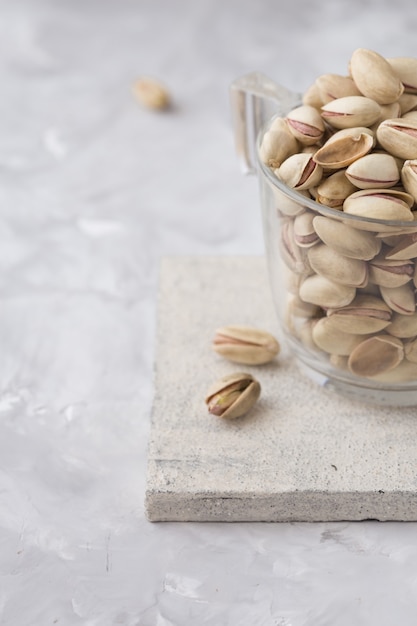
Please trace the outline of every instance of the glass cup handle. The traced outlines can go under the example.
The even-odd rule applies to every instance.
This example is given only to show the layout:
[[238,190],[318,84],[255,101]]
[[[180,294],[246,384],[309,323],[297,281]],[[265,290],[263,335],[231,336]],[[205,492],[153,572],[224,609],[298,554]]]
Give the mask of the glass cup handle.
[[293,92],[273,81],[259,72],[253,72],[237,79],[230,85],[230,95],[232,119],[236,150],[242,171],[246,174],[252,174],[256,172],[256,162],[255,153],[257,136],[262,126],[274,115],[284,115],[290,110],[301,103],[301,94]]

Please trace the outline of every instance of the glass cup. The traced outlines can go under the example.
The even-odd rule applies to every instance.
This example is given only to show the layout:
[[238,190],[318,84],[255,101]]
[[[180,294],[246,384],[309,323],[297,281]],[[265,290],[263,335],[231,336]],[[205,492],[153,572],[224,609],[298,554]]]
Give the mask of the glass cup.
[[378,405],[417,406],[417,315],[415,301],[417,282],[417,221],[406,222],[382,220],[360,217],[330,208],[313,200],[309,194],[295,191],[281,182],[270,168],[259,159],[259,149],[263,135],[274,115],[283,116],[300,103],[300,96],[285,89],[256,72],[233,82],[231,90],[237,151],[245,171],[258,173],[266,255],[273,302],[286,340],[301,370],[317,383],[358,400]]

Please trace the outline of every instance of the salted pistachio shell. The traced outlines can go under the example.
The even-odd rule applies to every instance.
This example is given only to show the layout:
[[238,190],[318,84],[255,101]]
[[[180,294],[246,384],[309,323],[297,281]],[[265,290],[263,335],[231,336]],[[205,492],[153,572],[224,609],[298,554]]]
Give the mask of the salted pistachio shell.
[[400,79],[388,61],[378,53],[369,49],[359,48],[353,52],[349,65],[350,74],[361,93],[380,104],[388,104],[396,101],[405,90]]
[[308,105],[303,105],[298,107],[297,107],[287,114],[286,121],[289,129],[293,136],[302,144],[308,146],[318,143],[322,139],[325,129],[324,124],[320,114],[316,108]]
[[341,98],[335,99],[321,107],[321,114],[324,120],[333,127],[339,129],[350,128],[360,126],[369,126],[378,120],[381,114],[381,110],[379,105],[375,100],[362,96],[349,96]]
[[[413,339],[404,343],[405,357],[407,360],[415,364],[417,364],[417,339]],[[416,371],[416,378],[417,376],[417,369]]]
[[379,125],[376,133],[379,144],[392,155],[405,159],[417,159],[417,121],[412,119],[394,118],[385,120]]
[[397,190],[381,188],[367,189],[358,191],[350,195],[345,201],[343,207],[344,212],[357,216],[381,220],[413,221],[413,215],[410,209],[413,205],[414,201],[411,195]]
[[416,203],[417,201],[417,158],[412,160],[407,160],[405,161],[401,171],[401,180],[403,185],[405,189],[413,198]]
[[206,402],[209,412],[214,415],[227,419],[234,419],[243,415],[251,409],[259,398],[261,391],[261,387],[258,381],[250,374],[240,372],[225,376],[211,386],[208,391],[206,397]]
[[312,271],[309,263],[306,249],[301,247],[296,243],[294,233],[294,220],[288,219],[282,221],[279,242],[279,246],[281,257],[288,268],[296,274],[309,275]]
[[394,313],[393,318],[389,326],[387,326],[386,331],[391,335],[401,338],[409,338],[417,336],[417,313],[413,313],[412,315],[405,315],[398,313]]
[[417,364],[410,361],[404,358],[396,367],[392,369],[371,377],[368,377],[378,382],[393,384],[397,384],[415,381],[417,380]]
[[382,188],[387,188],[396,185],[400,178],[400,174],[396,160],[392,155],[381,153],[372,153],[364,156],[353,162],[346,170],[346,176],[349,181],[359,189]]
[[335,355],[346,356],[350,354],[353,349],[363,341],[363,336],[356,335],[352,333],[347,333],[335,328],[329,319],[324,317],[318,320],[312,327],[312,338],[316,346],[325,352]]
[[388,326],[391,320],[392,313],[390,307],[380,298],[374,296],[360,293],[348,306],[337,308],[328,308],[327,315],[329,319],[329,324],[341,331],[357,334],[370,334],[381,331]]
[[372,233],[359,230],[352,227],[347,224],[337,220],[323,216],[316,216],[313,221],[313,224],[317,234],[323,242],[337,251],[344,256],[356,259],[369,260],[375,257],[381,251],[381,241]]
[[237,363],[253,365],[268,363],[276,357],[280,350],[280,345],[273,335],[263,330],[243,325],[229,325],[216,330],[212,346],[215,352],[229,360]]
[[305,211],[294,218],[294,239],[298,246],[308,248],[313,246],[319,242],[319,238],[314,229],[313,222],[315,215],[312,211]]
[[396,57],[386,59],[402,83],[406,93],[417,94],[417,59],[412,57]]
[[279,168],[274,170],[275,175],[288,186],[297,190],[305,190],[318,184],[322,176],[322,167],[314,161],[311,154],[305,153],[297,153],[289,157],[283,162]]
[[322,243],[321,243],[308,250],[308,256],[309,262],[313,270],[318,274],[336,283],[353,287],[363,287],[367,282],[367,265],[365,261],[346,257],[341,254],[337,250]]
[[330,170],[345,168],[357,159],[369,153],[373,148],[375,141],[373,133],[367,129],[354,127],[354,129],[348,129],[348,132],[342,131],[336,133],[326,141],[324,145],[314,154],[314,161],[323,167]]
[[411,260],[397,260],[387,259],[384,255],[380,255],[368,262],[369,281],[384,287],[394,288],[405,284],[410,281],[414,274],[414,266]]
[[402,342],[398,339],[384,334],[369,337],[356,346],[351,353],[348,362],[349,370],[356,375],[366,377],[375,376],[393,369],[400,364],[404,357],[404,350]]
[[314,274],[305,278],[300,287],[299,295],[302,300],[325,308],[332,307],[339,307],[347,305],[354,299],[356,292],[356,288],[331,281],[325,277],[318,274]]
[[400,114],[391,116],[391,117],[395,118],[401,117],[411,119],[413,118],[408,118],[409,112],[414,112],[417,107],[417,94],[413,94],[403,93],[401,97],[399,98],[398,103],[400,107]]
[[282,162],[291,155],[298,151],[298,143],[294,136],[289,130],[284,118],[276,118],[273,123],[270,129],[264,134],[259,151],[260,160],[270,167],[275,168],[279,167]]
[[390,251],[385,253],[385,257],[388,259],[397,260],[405,260],[412,259],[417,257],[417,232],[406,234],[406,235],[399,236],[399,239],[394,247]]
[[372,129],[376,131],[377,127],[383,120],[401,117],[402,113],[400,102],[398,101],[389,104],[380,105],[381,112],[380,116],[377,121],[372,127]]
[[358,189],[346,176],[346,170],[338,170],[323,180],[316,189],[317,192],[316,199],[319,203],[334,209],[342,209],[344,200],[350,195]]
[[315,84],[320,95],[321,104],[324,104],[339,98],[349,96],[358,96],[362,95],[351,77],[332,73],[326,73],[328,74],[323,74],[316,79]]
[[388,306],[394,311],[404,315],[412,315],[415,311],[415,297],[414,290],[410,283],[405,283],[407,284],[392,288],[380,286],[380,292],[383,299]]

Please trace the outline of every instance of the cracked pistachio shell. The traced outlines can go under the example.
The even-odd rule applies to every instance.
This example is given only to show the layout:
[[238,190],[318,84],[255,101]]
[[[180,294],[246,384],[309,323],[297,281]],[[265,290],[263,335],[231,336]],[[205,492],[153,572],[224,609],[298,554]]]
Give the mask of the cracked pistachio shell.
[[411,260],[398,260],[386,259],[384,255],[380,255],[368,262],[369,281],[383,287],[398,287],[407,283],[413,277],[414,271],[414,266]]
[[356,128],[340,131],[331,136],[322,147],[318,149],[314,156],[314,161],[326,169],[340,169],[346,167],[352,163],[357,159],[369,153],[372,149],[375,142],[373,133],[368,129],[354,127]]
[[363,287],[367,282],[367,265],[365,261],[346,257],[341,254],[333,248],[322,243],[315,246],[308,251],[308,257],[310,265],[315,272],[335,283],[355,287]]
[[348,332],[360,335],[366,334],[370,334],[381,331],[388,326],[391,320],[392,313],[390,307],[380,298],[366,294],[358,294],[350,304],[342,308],[328,309],[327,314],[329,320],[329,325],[341,331]]
[[355,192],[357,188],[346,176],[345,170],[339,170],[329,176],[320,183],[316,189],[317,193],[316,199],[319,203],[334,209],[342,209],[344,200],[351,194]]
[[344,356],[348,356],[355,347],[363,341],[363,335],[359,336],[352,333],[347,333],[337,329],[331,323],[329,318],[324,317],[315,322],[312,327],[312,338],[316,346],[325,352],[335,355]]
[[311,154],[307,153],[297,153],[289,157],[283,162],[279,168],[274,170],[275,175],[284,183],[288,186],[297,190],[305,190],[318,184],[322,177],[322,168],[313,159]]
[[381,251],[381,241],[372,233],[359,230],[337,220],[323,216],[316,216],[313,221],[314,228],[322,241],[345,256],[356,259],[369,260],[375,257]]
[[348,166],[346,172],[346,176],[351,183],[360,189],[381,188],[387,188],[396,185],[400,178],[400,174],[396,159],[392,156],[388,154],[375,152],[364,156],[358,159]]
[[325,277],[318,274],[314,274],[305,278],[300,287],[299,295],[302,300],[316,305],[325,308],[346,306],[354,299],[356,292],[356,288],[331,281]]
[[391,288],[380,286],[380,292],[383,299],[388,306],[394,311],[404,315],[412,315],[415,311],[415,297],[414,290],[410,283],[407,283],[399,287]]
[[231,325],[217,329],[212,346],[217,353],[227,359],[234,362],[244,364],[255,365],[267,363],[271,361],[276,357],[280,350],[280,345],[273,335],[263,330],[251,327],[239,325]]
[[369,377],[373,380],[380,382],[393,384],[400,383],[415,381],[417,380],[417,364],[409,361],[404,358],[399,364],[399,365],[392,369],[382,373],[375,376]]
[[400,79],[388,61],[378,53],[369,49],[359,48],[353,52],[350,60],[349,67],[350,73],[356,85],[362,94],[380,104],[388,104],[396,101],[404,91],[403,85]]
[[395,246],[388,252],[386,252],[385,256],[387,259],[398,260],[405,260],[412,259],[417,257],[417,233],[415,232],[400,236]]
[[402,342],[398,339],[387,335],[382,334],[380,335],[367,338],[354,348],[350,355],[348,362],[349,370],[354,374],[360,376],[367,377],[379,375],[392,369],[399,365],[404,357],[404,350]]
[[249,374],[240,372],[225,376],[211,386],[207,393],[206,402],[209,412],[214,415],[227,419],[234,419],[243,415],[251,409],[259,398],[261,391],[261,387],[258,381],[254,377]]
[[414,203],[414,200],[410,194],[392,189],[378,188],[357,191],[349,196],[345,201],[343,207],[344,212],[352,215],[380,220],[413,221],[413,214],[410,210]]
[[263,136],[259,152],[260,160],[270,167],[277,168],[287,158],[298,151],[298,143],[293,134],[291,134],[285,121],[283,118],[276,118],[271,127]]
[[392,321],[386,330],[390,335],[400,338],[411,338],[417,336],[417,313],[413,313],[412,315],[405,315],[398,313],[394,313]]
[[385,120],[379,125],[376,133],[379,144],[392,155],[405,159],[417,159],[417,120],[412,119],[394,118]]
[[309,146],[317,143],[322,139],[325,129],[323,121],[320,114],[316,108],[308,105],[302,105],[292,110],[286,117],[286,121],[289,129],[292,134],[302,145]]
[[416,203],[417,201],[417,158],[412,160],[406,160],[403,165],[401,172],[401,180],[403,185],[405,189],[413,198]]
[[320,240],[314,229],[313,222],[315,215],[316,214],[310,211],[306,211],[296,216],[294,220],[294,239],[298,246],[308,248],[313,246]]
[[381,110],[379,104],[375,101],[364,96],[349,96],[336,99],[326,104],[321,107],[321,115],[326,122],[333,127],[339,129],[343,129],[361,126],[369,126],[378,120],[381,114]]
[[398,57],[386,59],[403,85],[405,93],[417,94],[417,59],[410,57]]
[[321,104],[325,104],[331,101],[342,97],[351,96],[358,96],[362,95],[350,76],[344,76],[337,74],[328,73],[320,76],[316,79],[315,83],[321,98]]
[[309,263],[306,249],[301,247],[296,243],[294,235],[294,220],[288,219],[282,222],[280,235],[279,246],[281,256],[286,266],[294,273],[306,275],[310,274],[312,271]]

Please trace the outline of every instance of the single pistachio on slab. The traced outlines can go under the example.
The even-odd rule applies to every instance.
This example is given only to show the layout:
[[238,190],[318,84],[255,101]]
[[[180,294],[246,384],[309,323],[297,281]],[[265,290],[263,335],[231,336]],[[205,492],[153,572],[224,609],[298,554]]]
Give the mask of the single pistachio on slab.
[[385,120],[378,126],[376,133],[379,144],[392,155],[405,159],[417,159],[417,122],[413,119],[394,118]]
[[356,375],[365,377],[369,377],[378,375],[393,369],[400,364],[404,357],[404,350],[402,342],[398,338],[383,334],[375,336],[369,337],[356,346],[350,355],[348,362],[348,366],[351,372]]
[[167,89],[159,80],[149,77],[142,77],[135,81],[132,88],[134,96],[143,105],[150,109],[159,110],[167,109],[170,105],[170,97]]
[[231,325],[217,329],[213,342],[213,349],[220,355],[234,362],[244,364],[254,365],[267,363],[274,359],[280,350],[280,345],[276,339],[270,333],[256,328],[240,325]]
[[388,306],[394,311],[404,315],[412,315],[415,311],[415,297],[414,290],[410,283],[405,283],[407,284],[392,288],[380,286],[380,292],[383,299]]
[[410,194],[398,190],[381,188],[366,189],[355,192],[348,197],[345,201],[343,207],[344,212],[352,215],[380,220],[413,221],[413,215],[410,208],[414,205],[414,200]]
[[317,188],[317,196],[316,200],[320,203],[334,209],[342,209],[344,200],[358,189],[346,176],[346,170],[339,170],[330,175],[319,184]]
[[377,285],[390,288],[398,287],[405,284],[410,281],[414,274],[414,264],[410,259],[398,260],[388,259],[382,254],[368,262],[369,280]]
[[359,230],[347,224],[337,220],[323,216],[316,216],[313,221],[314,228],[319,237],[325,244],[339,252],[346,257],[365,260],[369,260],[375,257],[381,251],[381,241],[372,233]]
[[384,188],[393,187],[400,179],[400,174],[396,159],[389,154],[373,152],[358,159],[348,166],[346,170],[346,176],[349,181],[359,189]]
[[388,61],[377,52],[363,48],[359,48],[353,52],[350,60],[349,67],[350,73],[356,85],[362,94],[375,101],[380,104],[388,104],[396,101],[400,97],[404,90],[401,80]]
[[321,243],[311,248],[308,252],[308,257],[311,268],[318,274],[338,284],[354,287],[362,287],[366,285],[367,281],[367,265],[365,261],[346,257],[333,248],[323,243]]
[[214,415],[227,419],[234,419],[243,415],[251,409],[259,398],[261,391],[261,387],[259,383],[252,375],[245,373],[235,373],[230,375],[225,376],[211,386],[207,393],[206,402],[209,412]]
[[388,326],[391,320],[392,313],[390,307],[378,297],[366,294],[359,294],[355,298],[349,305],[339,308],[328,308],[327,313],[329,320],[328,324],[343,332],[352,333],[359,335],[370,334],[381,331]]
[[362,96],[348,96],[333,100],[321,107],[321,114],[325,122],[338,129],[342,129],[363,126],[369,126],[378,120],[381,114],[381,110],[379,105],[375,100]]
[[279,168],[274,170],[275,175],[288,186],[297,190],[305,190],[318,184],[322,176],[322,168],[313,159],[311,154],[307,153],[297,153],[289,157],[283,162]]
[[313,246],[319,242],[319,238],[313,227],[313,221],[315,214],[311,211],[306,211],[296,216],[294,220],[294,239],[298,246],[308,248]]
[[359,128],[353,128],[346,131],[340,131],[336,133],[326,141],[322,147],[317,150],[313,157],[314,161],[324,168],[329,170],[340,169],[346,167],[361,157],[369,153],[372,149],[375,142],[373,133],[367,129]]
[[350,76],[343,76],[338,74],[329,73],[320,75],[316,80],[315,84],[319,94],[321,103],[315,108],[319,108],[322,105],[342,97],[353,96],[358,96],[362,95],[361,93]]
[[283,118],[276,118],[268,131],[263,136],[259,152],[260,160],[270,167],[276,168],[280,166],[283,161],[291,155],[298,151],[298,142],[288,128],[287,124]]
[[392,321],[388,327],[387,325],[386,332],[398,338],[411,338],[417,336],[417,313],[413,313],[412,315],[405,315],[398,313],[394,313]]
[[300,287],[299,295],[302,300],[319,306],[324,308],[335,307],[341,307],[347,305],[354,299],[356,292],[356,288],[331,281],[327,278],[318,274],[314,274],[305,278]]
[[325,352],[335,355],[344,356],[348,356],[357,345],[363,341],[363,336],[356,335],[352,333],[346,333],[334,327],[329,318],[323,317],[313,324],[312,329],[312,337],[316,346]]
[[403,85],[405,93],[417,94],[417,59],[410,57],[397,57],[393,58],[388,58],[387,60],[397,76],[398,76]]
[[303,145],[308,146],[318,143],[322,138],[324,134],[325,128],[322,118],[316,108],[308,105],[303,105],[298,107],[297,107],[287,114],[286,121],[289,129],[293,136]]

